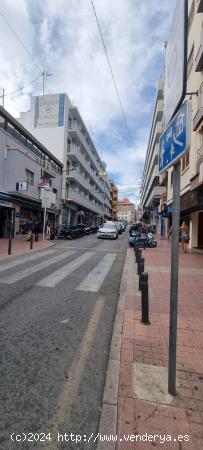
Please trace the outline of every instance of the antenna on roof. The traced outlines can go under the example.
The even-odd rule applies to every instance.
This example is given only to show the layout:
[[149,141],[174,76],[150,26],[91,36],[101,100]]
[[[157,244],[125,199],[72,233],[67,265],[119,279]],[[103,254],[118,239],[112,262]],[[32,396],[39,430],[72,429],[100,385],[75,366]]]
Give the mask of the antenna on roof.
[[43,70],[42,74],[43,80],[43,95],[45,95],[45,90],[47,82],[47,78],[54,75],[52,74],[54,73],[50,73],[44,70]]

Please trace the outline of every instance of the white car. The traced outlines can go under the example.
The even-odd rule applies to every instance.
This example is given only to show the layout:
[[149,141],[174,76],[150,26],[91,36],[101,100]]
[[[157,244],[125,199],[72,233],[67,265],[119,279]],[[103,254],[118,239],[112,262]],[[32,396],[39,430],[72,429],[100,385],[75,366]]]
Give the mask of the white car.
[[118,235],[118,231],[116,226],[114,222],[109,222],[111,221],[104,223],[102,227],[97,231],[97,238],[102,238],[117,239]]

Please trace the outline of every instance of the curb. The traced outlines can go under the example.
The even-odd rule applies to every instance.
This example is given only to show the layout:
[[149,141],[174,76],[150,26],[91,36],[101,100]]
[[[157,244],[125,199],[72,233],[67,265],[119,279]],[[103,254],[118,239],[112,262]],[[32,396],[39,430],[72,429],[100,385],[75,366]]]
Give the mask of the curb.
[[55,245],[55,243],[51,243],[45,247],[39,248],[33,248],[32,250],[28,249],[21,252],[14,253],[10,255],[6,254],[4,255],[0,255],[0,262],[8,259],[10,260],[12,258],[27,254],[28,253],[31,251],[33,253],[38,251],[45,250]]
[[[126,259],[129,257],[127,252],[125,259],[120,288],[117,309],[113,330],[107,371],[102,403],[102,408],[99,426],[98,435],[111,435],[116,436],[117,426],[118,393],[119,380],[121,345],[121,341],[123,326],[123,320],[125,296],[126,289],[127,269]],[[100,441],[98,438],[97,450],[106,450],[106,442]],[[116,442],[110,441],[108,443],[108,450],[115,450],[116,446]]]

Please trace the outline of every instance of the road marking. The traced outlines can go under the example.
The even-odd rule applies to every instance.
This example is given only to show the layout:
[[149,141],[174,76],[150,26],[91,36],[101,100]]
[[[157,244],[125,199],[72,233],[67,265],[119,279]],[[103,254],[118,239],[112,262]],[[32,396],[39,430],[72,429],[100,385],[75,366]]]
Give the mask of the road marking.
[[0,266],[0,272],[2,272],[17,266],[24,264],[26,262],[32,261],[40,258],[47,255],[54,253],[57,250],[47,250],[39,253],[37,252],[31,255],[26,256],[22,259],[17,260],[13,261],[9,261],[8,263],[2,264]]
[[80,290],[94,292],[98,292],[112,265],[117,255],[115,254],[108,254],[103,257],[103,258],[94,268],[83,281],[78,287],[77,290]]
[[17,272],[11,275],[4,278],[1,282],[2,283],[12,284],[22,279],[27,277],[32,274],[37,272],[50,266],[57,262],[61,261],[69,256],[70,256],[76,252],[73,251],[68,251],[56,256],[51,259],[47,259],[47,260],[35,265],[25,269]]
[[[59,249],[62,248],[80,250],[90,250],[90,247],[81,247],[60,245],[55,245],[55,248]],[[122,253],[122,250],[118,250],[118,251],[114,249],[104,248],[98,248],[94,247],[94,252],[100,251],[103,252],[109,252],[118,253]]]
[[54,287],[61,281],[78,268],[82,265],[89,259],[91,258],[94,253],[92,252],[87,252],[85,253],[74,260],[65,265],[61,268],[50,275],[41,280],[37,283],[36,282],[36,286],[50,287]]
[[62,324],[66,324],[71,320],[69,319],[65,319],[61,321]]
[[[51,419],[51,423],[48,430],[51,434],[56,435],[59,430],[61,425],[65,425],[67,426],[70,422],[71,415],[71,411],[75,401],[78,396],[78,392],[83,378],[83,372],[87,363],[91,349],[95,336],[97,329],[98,324],[100,320],[103,311],[104,305],[104,297],[98,297],[86,331],[84,335],[81,343],[79,347],[78,351],[75,355],[72,365],[68,373],[68,379],[64,384],[62,390],[55,408],[55,412]],[[56,450],[56,443],[55,438],[46,445],[44,450]]]

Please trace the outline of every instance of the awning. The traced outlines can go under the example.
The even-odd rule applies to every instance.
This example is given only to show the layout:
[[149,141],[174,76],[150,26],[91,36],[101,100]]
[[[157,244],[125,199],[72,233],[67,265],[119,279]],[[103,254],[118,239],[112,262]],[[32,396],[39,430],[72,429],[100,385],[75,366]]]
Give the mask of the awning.
[[42,209],[41,204],[41,200],[35,200],[23,197],[23,198],[19,195],[11,195],[3,193],[0,193],[0,200],[7,202],[17,203],[21,206],[26,209],[31,209],[37,211],[41,211]]

